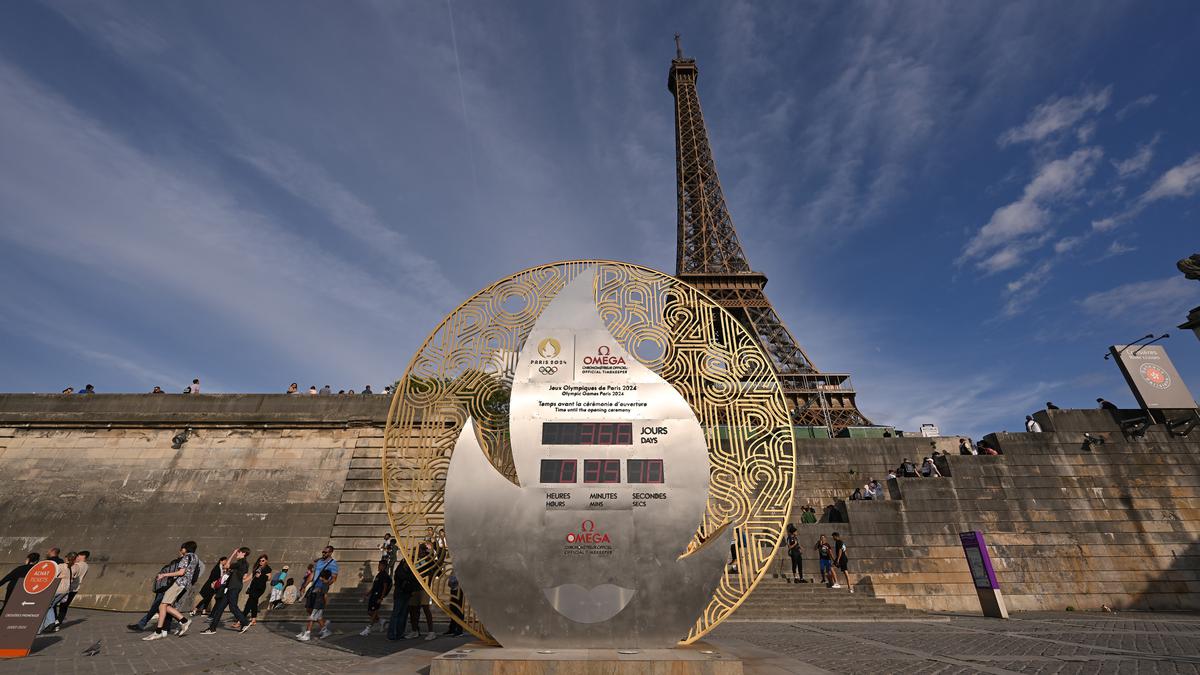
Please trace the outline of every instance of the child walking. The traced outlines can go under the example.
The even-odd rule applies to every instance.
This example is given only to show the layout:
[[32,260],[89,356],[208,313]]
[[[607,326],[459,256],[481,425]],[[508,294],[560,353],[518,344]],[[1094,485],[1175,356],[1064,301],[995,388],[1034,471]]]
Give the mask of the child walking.
[[329,584],[332,574],[329,569],[323,569],[317,579],[312,583],[311,588],[307,596],[306,607],[311,612],[304,631],[297,636],[298,641],[309,641],[311,637],[311,631],[314,623],[317,623],[320,630],[318,638],[328,637],[331,633],[323,616]]
[[373,626],[378,622],[383,627],[382,621],[379,617],[379,611],[384,599],[390,591],[392,586],[392,580],[388,568],[389,559],[385,559],[378,562],[378,569],[372,586],[367,597],[368,624],[359,635],[368,636]]

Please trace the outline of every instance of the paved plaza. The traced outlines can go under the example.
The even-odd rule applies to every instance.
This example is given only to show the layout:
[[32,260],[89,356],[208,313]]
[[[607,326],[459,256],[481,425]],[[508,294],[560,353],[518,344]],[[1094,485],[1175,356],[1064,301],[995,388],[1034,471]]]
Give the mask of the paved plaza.
[[[950,615],[912,621],[725,623],[711,635],[711,643],[744,659],[747,675],[776,675],[810,673],[1200,673],[1200,615],[1156,613],[1085,614],[1081,613],[1021,614],[1008,621]],[[206,637],[196,628],[185,637],[146,642],[124,628],[134,615],[73,609],[67,627],[57,634],[37,638],[32,655],[19,661],[0,662],[0,673],[339,673],[345,675],[355,672],[425,673],[433,655],[465,645],[464,638],[389,642],[382,635],[358,636],[361,625],[338,624],[331,639],[304,644],[293,639],[299,624],[265,622],[242,635],[228,630]]]

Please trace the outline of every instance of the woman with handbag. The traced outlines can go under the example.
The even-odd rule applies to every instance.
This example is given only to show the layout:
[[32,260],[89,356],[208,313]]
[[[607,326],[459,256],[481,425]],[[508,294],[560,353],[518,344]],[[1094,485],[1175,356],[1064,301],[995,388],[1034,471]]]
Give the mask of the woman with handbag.
[[199,614],[203,616],[208,614],[210,603],[214,598],[220,585],[220,580],[225,572],[228,558],[223,556],[212,569],[206,581],[200,589],[200,596],[191,613],[192,616]]

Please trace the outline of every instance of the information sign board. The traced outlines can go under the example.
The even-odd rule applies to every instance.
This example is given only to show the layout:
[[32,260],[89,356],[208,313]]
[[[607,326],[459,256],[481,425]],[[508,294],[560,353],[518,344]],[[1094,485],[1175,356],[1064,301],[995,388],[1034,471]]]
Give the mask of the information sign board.
[[0,617],[0,658],[16,658],[28,655],[54,595],[53,589],[56,585],[57,565],[52,561],[46,560],[38,563],[31,568],[14,590]]

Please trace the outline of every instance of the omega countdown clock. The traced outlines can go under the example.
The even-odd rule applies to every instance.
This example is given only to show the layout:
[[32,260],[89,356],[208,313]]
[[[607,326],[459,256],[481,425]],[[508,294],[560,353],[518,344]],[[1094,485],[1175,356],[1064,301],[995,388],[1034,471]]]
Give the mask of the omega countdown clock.
[[504,279],[475,295],[443,321],[414,357],[394,396],[386,427],[382,465],[389,516],[403,553],[433,600],[475,634],[511,647],[663,647],[697,639],[731,613],[766,572],[790,513],[794,475],[793,437],[784,398],[765,354],[743,326],[702,293],[666,274],[623,263],[582,260],[533,268]]

